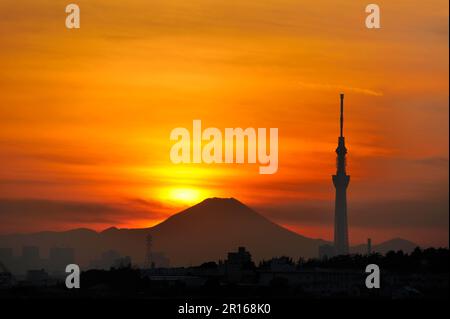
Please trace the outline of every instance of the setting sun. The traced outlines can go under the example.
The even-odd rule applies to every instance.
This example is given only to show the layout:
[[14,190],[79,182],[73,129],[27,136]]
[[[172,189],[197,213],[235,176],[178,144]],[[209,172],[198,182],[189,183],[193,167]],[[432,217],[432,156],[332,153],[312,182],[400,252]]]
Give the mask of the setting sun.
[[165,200],[172,202],[175,204],[186,204],[190,205],[195,204],[202,200],[202,199],[207,198],[207,194],[202,190],[194,188],[188,187],[177,187],[175,188],[170,188],[163,190],[162,194]]

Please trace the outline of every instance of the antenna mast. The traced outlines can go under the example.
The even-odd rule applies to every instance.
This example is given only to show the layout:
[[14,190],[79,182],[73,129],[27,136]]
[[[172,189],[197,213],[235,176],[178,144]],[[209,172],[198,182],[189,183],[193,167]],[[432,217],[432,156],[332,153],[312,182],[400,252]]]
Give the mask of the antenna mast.
[[340,137],[343,137],[343,125],[344,117],[343,119],[344,107],[344,95],[342,92],[340,95]]

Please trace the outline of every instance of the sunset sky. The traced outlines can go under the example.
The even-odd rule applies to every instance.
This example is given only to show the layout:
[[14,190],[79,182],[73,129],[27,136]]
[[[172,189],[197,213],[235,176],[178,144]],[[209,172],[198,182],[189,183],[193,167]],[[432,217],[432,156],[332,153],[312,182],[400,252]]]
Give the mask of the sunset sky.
[[[117,0],[75,1],[81,8],[81,29],[65,29],[65,7],[70,1],[54,0],[1,0],[0,10],[0,234],[85,227],[100,230],[109,227],[149,227],[177,212],[208,197],[235,197],[277,223],[306,236],[331,240],[333,236],[334,192],[331,176],[335,171],[335,151],[339,129],[339,92],[345,92],[345,133],[348,152],[348,174],[352,175],[348,191],[350,242],[355,245],[371,237],[375,243],[396,237],[402,237],[423,245],[448,245],[449,120],[448,0],[377,1],[381,8],[381,30],[365,29],[365,7],[369,1],[295,0]],[[273,175],[258,175],[258,165],[218,164],[172,164],[169,157],[171,129],[178,127],[192,128],[193,119],[200,119],[204,127],[279,128],[279,170]]]

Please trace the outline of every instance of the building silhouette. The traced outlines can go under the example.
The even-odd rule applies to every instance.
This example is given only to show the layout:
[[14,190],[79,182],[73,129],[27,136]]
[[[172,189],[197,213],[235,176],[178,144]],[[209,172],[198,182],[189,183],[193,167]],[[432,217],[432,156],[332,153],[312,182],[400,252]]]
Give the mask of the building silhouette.
[[238,252],[229,252],[224,264],[225,268],[225,272],[228,282],[241,282],[249,280],[249,277],[252,277],[253,273],[254,264],[252,260],[252,257],[249,251],[247,251],[245,247],[238,247]]
[[340,94],[340,135],[338,139],[338,146],[336,150],[337,156],[336,166],[337,166],[336,174],[331,177],[336,190],[335,203],[335,218],[334,241],[334,247],[336,255],[345,255],[349,253],[348,227],[347,216],[347,188],[350,180],[350,176],[346,174],[346,158],[347,150],[345,146],[345,139],[343,134],[344,114],[344,94]]

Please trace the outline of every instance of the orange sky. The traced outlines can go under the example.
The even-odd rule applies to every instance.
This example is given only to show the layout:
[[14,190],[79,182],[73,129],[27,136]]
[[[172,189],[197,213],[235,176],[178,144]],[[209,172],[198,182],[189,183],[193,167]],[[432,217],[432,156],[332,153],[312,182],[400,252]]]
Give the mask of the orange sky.
[[[404,237],[421,244],[448,245],[448,2],[443,0],[421,1],[377,1],[382,10],[382,30],[369,30],[364,27],[365,1],[260,0],[256,1],[205,0],[183,1],[178,0],[76,1],[81,9],[81,30],[69,30],[64,27],[66,1],[7,1],[0,2],[0,168],[0,233],[81,227],[100,229],[113,225],[124,227],[150,226],[186,206],[211,196],[235,197],[277,222],[308,236],[332,239],[334,154],[338,133],[338,93],[346,93],[346,139],[348,150],[350,240],[357,244],[371,236],[375,242],[395,237]],[[192,127],[192,119],[201,119],[204,127],[279,127],[279,171],[273,175],[259,175],[257,165],[174,165],[169,161],[170,131],[176,127]],[[40,213],[27,213],[35,207]]]

